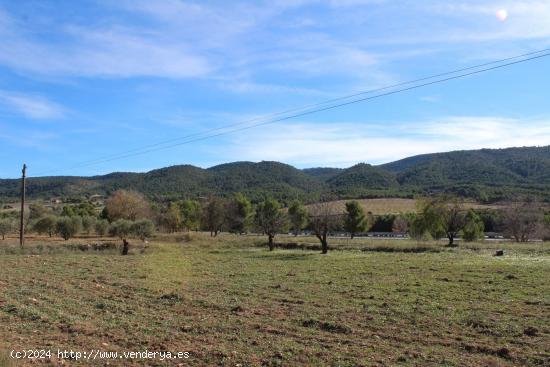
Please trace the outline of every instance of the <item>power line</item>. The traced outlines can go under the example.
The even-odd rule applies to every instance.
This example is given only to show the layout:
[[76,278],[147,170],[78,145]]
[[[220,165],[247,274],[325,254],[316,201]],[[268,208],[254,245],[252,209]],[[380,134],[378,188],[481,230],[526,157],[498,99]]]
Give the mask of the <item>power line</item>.
[[226,125],[216,128],[209,129],[205,131],[174,138],[143,146],[129,150],[86,161],[81,162],[75,167],[79,167],[82,164],[98,162],[130,153],[137,152],[142,150],[159,146],[177,141],[182,140],[225,129],[239,126],[258,121],[264,120],[268,118],[272,118],[294,112],[305,110],[340,101],[364,95],[383,91],[428,80],[458,73],[504,62],[537,54],[550,51],[550,48],[540,50],[502,59],[455,70],[400,83],[395,84],[379,88],[358,92],[348,95],[331,99],[316,103],[290,109],[258,117],[248,120]]
[[[67,169],[75,169],[126,158],[171,148],[228,134],[242,131],[316,113],[371,100],[420,88],[490,71],[550,56],[550,53],[540,54],[550,51],[550,48],[503,59],[456,70],[375,89],[356,93],[297,108],[290,109],[262,117],[219,127],[173,139],[167,140],[105,157],[83,162]],[[459,73],[470,70],[476,70],[470,72],[407,87],[367,97],[357,99],[324,107],[320,106],[378,92],[382,92],[390,89]],[[263,121],[267,116],[275,117],[297,111],[303,111],[289,116]],[[262,121],[258,123],[226,131],[222,131],[230,128],[248,124],[257,121]],[[180,140],[188,139],[194,137],[196,138],[173,144],[165,145]],[[519,59],[527,56],[532,56],[524,59],[501,64],[504,62]],[[42,172],[42,173],[61,171],[57,169]],[[219,131],[219,133],[203,136],[199,135],[208,134]],[[485,66],[500,64],[489,68],[484,68]]]

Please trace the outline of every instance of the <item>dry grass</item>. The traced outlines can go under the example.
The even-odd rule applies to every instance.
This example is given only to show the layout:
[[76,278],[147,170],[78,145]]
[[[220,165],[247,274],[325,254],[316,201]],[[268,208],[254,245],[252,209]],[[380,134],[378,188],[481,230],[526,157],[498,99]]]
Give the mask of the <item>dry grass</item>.
[[[375,199],[363,199],[357,200],[366,212],[370,212],[375,215],[408,213],[416,212],[418,208],[416,199],[390,198],[377,198]],[[488,205],[471,202],[466,202],[464,207],[476,209],[497,209],[502,207],[502,205]],[[333,209],[336,213],[343,213],[345,210],[345,203],[350,200],[339,200],[331,202]]]

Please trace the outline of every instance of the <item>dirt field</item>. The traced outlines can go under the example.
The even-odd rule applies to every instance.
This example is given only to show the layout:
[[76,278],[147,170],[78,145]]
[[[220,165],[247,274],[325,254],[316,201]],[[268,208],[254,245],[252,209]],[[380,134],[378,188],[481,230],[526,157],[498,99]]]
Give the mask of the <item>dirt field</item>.
[[[65,365],[178,366],[550,366],[550,244],[534,243],[525,245],[487,243],[464,245],[456,249],[449,249],[438,243],[420,244],[412,241],[344,240],[333,241],[333,250],[324,256],[313,250],[288,249],[266,250],[262,237],[224,235],[214,239],[202,234],[182,234],[134,247],[130,255],[122,258],[114,247],[96,251],[85,244],[101,242],[94,239],[62,241],[37,238],[30,239],[24,251],[19,250],[14,238],[0,244],[0,349],[59,349],[117,351],[189,351],[190,359],[158,360],[128,359],[85,361],[65,361]],[[314,238],[300,238],[298,245],[311,248],[317,243]],[[0,366],[12,364],[5,351],[0,357]],[[505,248],[505,257],[492,257],[495,248]],[[295,241],[288,237],[277,241]],[[51,363],[60,363],[55,356]]]

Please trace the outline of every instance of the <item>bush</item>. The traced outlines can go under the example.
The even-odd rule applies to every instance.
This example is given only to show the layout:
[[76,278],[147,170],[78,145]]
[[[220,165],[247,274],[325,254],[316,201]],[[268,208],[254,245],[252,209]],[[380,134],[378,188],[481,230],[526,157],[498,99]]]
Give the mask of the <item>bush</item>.
[[152,236],[154,234],[155,228],[155,227],[152,221],[146,219],[144,220],[140,220],[133,223],[130,228],[130,232],[134,235],[139,238],[143,241],[147,238]]
[[56,226],[56,231],[63,239],[67,240],[73,237],[81,231],[82,225],[82,221],[80,217],[62,217],[57,221]]

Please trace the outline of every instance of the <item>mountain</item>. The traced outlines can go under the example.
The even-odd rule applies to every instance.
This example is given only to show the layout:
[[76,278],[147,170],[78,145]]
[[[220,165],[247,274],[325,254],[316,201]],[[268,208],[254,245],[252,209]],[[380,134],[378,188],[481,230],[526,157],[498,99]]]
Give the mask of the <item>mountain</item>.
[[332,191],[339,197],[362,197],[371,195],[375,192],[382,192],[390,190],[398,190],[399,184],[394,173],[388,171],[378,167],[367,164],[361,163],[347,169],[327,180],[327,183]]
[[[82,177],[50,177],[28,178],[27,183],[27,194],[29,198],[73,197],[101,194],[108,195],[118,189],[132,189],[143,193],[157,200],[165,200],[204,197],[211,195],[228,195],[234,192],[241,192],[254,200],[259,200],[265,196],[270,195],[283,200],[288,200],[298,198],[310,201],[317,199],[326,187],[324,183],[289,165],[276,162],[236,162],[204,169],[189,165],[174,166],[155,170],[145,173],[128,173],[118,172],[102,176]],[[19,194],[19,180],[9,179],[0,180],[0,199],[16,199]]]
[[302,171],[308,175],[316,178],[324,182],[325,182],[342,172],[345,169],[337,168],[322,167],[319,167],[315,168],[311,168],[303,169]]
[[[337,198],[399,197],[448,192],[487,202],[510,199],[520,195],[539,195],[550,202],[550,146],[500,149],[485,149],[420,155],[377,166],[362,163],[346,169],[334,168],[313,168],[301,170],[285,164],[276,162],[237,162],[220,165],[205,169],[189,165],[182,165],[163,168],[144,173],[133,173],[117,172],[102,176],[82,177],[65,176],[28,178],[27,194],[30,198],[79,197],[97,194],[108,195],[118,189],[131,189],[139,191],[156,200],[165,200],[203,197],[211,195],[228,195],[234,192],[242,192],[255,201],[268,195],[283,200],[298,198],[305,201],[313,201],[328,193]],[[0,179],[0,201],[18,199],[19,179]]]
[[544,147],[532,147],[497,149],[486,149],[421,155],[382,165],[379,167],[395,174],[401,188],[407,190],[422,188],[425,192],[444,191],[488,201],[510,198],[516,195],[540,194],[546,198],[550,197],[550,146]]

